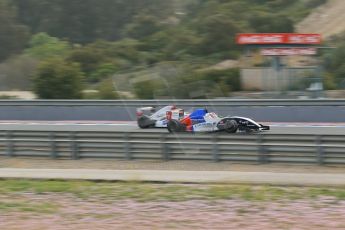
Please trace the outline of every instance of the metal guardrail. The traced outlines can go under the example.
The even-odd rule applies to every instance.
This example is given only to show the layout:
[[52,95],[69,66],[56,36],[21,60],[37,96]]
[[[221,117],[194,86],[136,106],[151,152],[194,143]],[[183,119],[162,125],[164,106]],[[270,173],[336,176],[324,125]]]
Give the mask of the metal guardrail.
[[137,107],[142,106],[163,105],[174,104],[180,106],[252,106],[345,106],[345,99],[297,99],[293,100],[289,99],[223,99],[192,99],[194,100],[186,99],[179,99],[173,100],[169,99],[167,100],[0,100],[0,106],[120,106]]
[[24,131],[0,131],[0,156],[17,156],[63,158],[77,159],[82,158],[100,158],[123,159],[185,160],[196,160],[225,161],[261,163],[300,163],[323,164],[345,164],[345,135],[313,135],[274,135],[270,134],[248,135],[237,134],[233,135],[207,134],[178,134],[178,135],[149,132],[144,133],[100,132]]

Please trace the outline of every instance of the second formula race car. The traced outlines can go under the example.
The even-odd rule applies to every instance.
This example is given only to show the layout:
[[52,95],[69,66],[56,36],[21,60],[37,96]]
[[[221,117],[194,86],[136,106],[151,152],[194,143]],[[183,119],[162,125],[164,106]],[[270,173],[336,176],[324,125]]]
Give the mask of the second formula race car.
[[213,132],[224,131],[230,133],[236,133],[237,131],[248,132],[253,132],[258,131],[269,130],[271,127],[260,124],[249,118],[236,116],[221,117],[213,112],[209,112],[205,109],[197,109],[190,114],[179,120],[167,117],[168,121],[167,127],[168,131],[173,133],[178,132]]
[[154,107],[146,107],[138,108],[136,111],[137,119],[137,123],[139,127],[143,129],[146,128],[151,128],[155,127],[159,128],[163,127],[167,127],[168,120],[174,119],[175,120],[181,120],[185,115],[185,113],[183,109],[177,108],[177,107],[173,105],[169,105],[162,108],[157,111],[156,111]]

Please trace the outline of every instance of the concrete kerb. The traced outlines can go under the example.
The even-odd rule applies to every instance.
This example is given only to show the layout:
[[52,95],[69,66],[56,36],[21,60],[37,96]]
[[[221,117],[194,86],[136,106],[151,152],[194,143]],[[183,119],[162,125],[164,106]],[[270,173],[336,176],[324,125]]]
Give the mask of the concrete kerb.
[[116,181],[158,182],[169,183],[210,183],[233,184],[251,184],[255,185],[264,184],[286,186],[345,186],[345,175],[333,173],[286,173],[264,172],[246,172],[224,171],[190,171],[156,170],[107,170],[85,169],[29,169],[7,168],[0,168],[0,178],[7,179],[13,178],[28,179],[69,180]]

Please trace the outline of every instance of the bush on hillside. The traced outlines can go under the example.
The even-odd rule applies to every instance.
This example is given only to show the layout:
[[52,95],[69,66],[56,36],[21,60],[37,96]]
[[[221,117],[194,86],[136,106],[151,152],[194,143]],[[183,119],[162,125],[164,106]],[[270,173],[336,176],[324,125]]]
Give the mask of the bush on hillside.
[[80,69],[80,66],[76,63],[71,63],[60,59],[54,58],[55,59],[50,59],[41,63],[34,78],[34,91],[39,98],[46,99],[82,99],[83,81],[83,74]]

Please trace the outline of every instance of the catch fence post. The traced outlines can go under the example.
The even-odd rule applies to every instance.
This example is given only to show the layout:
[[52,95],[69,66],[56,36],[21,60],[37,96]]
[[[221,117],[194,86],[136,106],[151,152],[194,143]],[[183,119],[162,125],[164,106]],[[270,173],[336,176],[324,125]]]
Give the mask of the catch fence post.
[[70,136],[71,146],[71,155],[72,153],[71,157],[74,161],[75,160],[79,159],[79,153],[78,144],[76,138],[76,134],[75,132],[71,132]]
[[129,133],[125,133],[123,137],[124,139],[124,147],[125,159],[128,160],[132,160],[131,150],[130,141],[130,135]]
[[219,156],[219,151],[218,140],[218,136],[217,134],[213,134],[212,137],[212,147],[213,145],[212,154],[212,158],[214,162],[218,162],[220,161]]
[[52,132],[50,134],[50,141],[51,153],[50,155],[52,159],[53,157],[53,159],[57,158],[56,144],[55,139],[55,134],[56,133]]
[[258,134],[257,137],[258,156],[258,162],[261,164],[265,164],[269,162],[268,150],[267,149],[264,144],[264,141],[263,134]]
[[162,157],[163,161],[168,161],[170,160],[170,156],[169,145],[167,142],[167,136],[166,134],[162,134],[160,139],[161,145]]
[[316,136],[315,140],[316,150],[317,163],[320,165],[323,165],[324,163],[324,150],[322,144],[322,136]]
[[14,154],[14,145],[12,137],[12,131],[7,131],[6,133],[7,149],[7,156],[12,157]]

